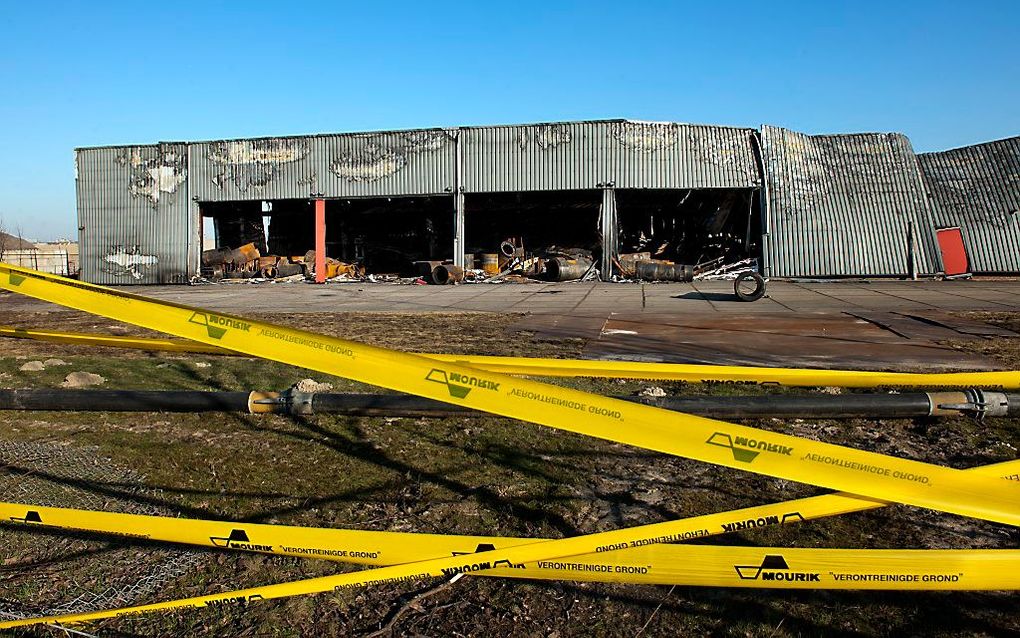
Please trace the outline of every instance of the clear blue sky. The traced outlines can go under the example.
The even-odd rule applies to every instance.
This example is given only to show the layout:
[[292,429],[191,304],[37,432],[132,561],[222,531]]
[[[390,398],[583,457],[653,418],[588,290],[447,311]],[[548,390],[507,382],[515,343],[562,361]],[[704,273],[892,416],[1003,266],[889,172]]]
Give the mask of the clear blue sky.
[[237,2],[52,2],[5,0],[0,9],[5,26],[0,42],[0,211],[8,228],[21,226],[26,236],[42,239],[74,235],[76,227],[72,149],[76,146],[398,128],[620,117],[758,127],[765,122],[805,132],[903,131],[921,152],[1020,134],[1020,2],[956,2],[899,0],[844,2],[534,2],[521,0],[498,7],[485,2]]

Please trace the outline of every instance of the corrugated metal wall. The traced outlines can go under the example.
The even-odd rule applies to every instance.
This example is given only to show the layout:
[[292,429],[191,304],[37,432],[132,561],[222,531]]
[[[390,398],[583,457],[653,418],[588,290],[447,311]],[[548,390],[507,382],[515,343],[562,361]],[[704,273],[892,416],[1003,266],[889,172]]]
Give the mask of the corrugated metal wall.
[[609,123],[605,132],[611,139],[611,157],[613,178],[616,188],[676,189],[755,188],[761,185],[761,178],[754,154],[752,138],[756,131],[748,129],[682,124],[671,124],[632,122]]
[[910,225],[916,230],[916,266],[919,274],[939,273],[942,264],[934,236],[934,227],[917,161],[908,138],[899,134],[863,134],[810,136],[779,128],[762,126],[762,157],[768,182],[764,248],[765,272],[769,277],[904,276],[909,275]]
[[186,144],[157,144],[159,145],[84,149],[76,151],[77,188],[81,274],[85,281],[103,284],[185,283],[189,280],[188,252],[192,234],[198,235],[189,219],[188,172],[188,150]]
[[197,270],[199,252],[196,213],[189,201],[203,202],[290,199],[435,195],[464,193],[597,189],[614,183],[615,188],[754,188],[760,184],[750,129],[623,121],[547,124],[233,140],[130,147],[81,149],[77,153],[79,222],[82,227],[82,277],[98,283],[163,283],[187,281]]
[[218,141],[190,144],[191,195],[202,201],[268,200],[273,199],[307,199],[313,194],[329,197],[378,197],[412,195],[451,194],[455,188],[456,130],[429,129],[415,131]]
[[1020,136],[1006,139],[942,152],[922,154],[918,157],[931,200],[934,220],[938,227],[960,226],[972,271],[990,273],[1020,273]]
[[464,165],[464,190],[470,193],[593,189],[612,184],[617,188],[750,188],[758,186],[761,181],[754,157],[750,129],[624,121],[603,121],[471,128],[461,129],[461,149]]
[[606,162],[608,139],[599,134],[600,123],[580,122],[576,123],[491,127],[462,129],[461,134],[461,151],[463,159],[463,189],[470,193],[594,189],[611,178]]

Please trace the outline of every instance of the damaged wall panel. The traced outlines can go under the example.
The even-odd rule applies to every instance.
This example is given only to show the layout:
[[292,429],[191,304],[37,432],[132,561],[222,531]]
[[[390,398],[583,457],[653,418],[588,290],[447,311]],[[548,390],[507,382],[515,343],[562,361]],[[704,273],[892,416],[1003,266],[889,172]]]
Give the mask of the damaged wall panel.
[[427,129],[396,132],[338,135],[317,137],[315,145],[319,170],[321,191],[328,196],[343,197],[374,197],[452,194],[455,186],[457,130]]
[[465,169],[463,186],[468,193],[592,189],[612,184],[617,188],[756,188],[761,181],[753,150],[751,129],[626,121],[621,120],[470,128],[461,129],[461,143]]
[[935,224],[940,227],[960,226],[972,272],[1012,274],[1020,272],[1020,136],[942,152],[922,154],[918,157],[930,198]]
[[907,138],[899,134],[861,134],[810,136],[775,127],[762,126],[762,151],[768,195],[764,243],[765,275],[774,277],[903,276],[910,275],[910,227],[916,231],[914,260],[918,274],[934,274],[942,269],[934,235],[934,227],[916,157]]
[[608,124],[608,134],[612,140],[610,160],[616,188],[680,189],[755,188],[761,185],[760,171],[755,160],[753,141],[754,130],[728,127],[666,123],[626,121]]
[[156,145],[81,149],[76,150],[77,188],[81,274],[85,281],[102,284],[131,284],[186,283],[189,279],[188,249],[194,229],[190,223],[188,187],[188,152],[185,144],[160,144]]
[[307,198],[310,193],[318,191],[318,170],[312,154],[312,138],[289,137],[201,142],[191,144],[189,153],[191,173],[190,184],[191,195],[201,201],[233,201]]
[[568,123],[468,128],[460,130],[461,150],[463,161],[463,188],[468,193],[594,189],[612,179],[608,160],[610,139],[605,134],[605,122],[574,122]]
[[307,198],[313,194],[334,198],[441,194],[454,192],[456,130],[430,129],[412,131],[217,141],[191,144],[192,195],[203,201],[227,201]]

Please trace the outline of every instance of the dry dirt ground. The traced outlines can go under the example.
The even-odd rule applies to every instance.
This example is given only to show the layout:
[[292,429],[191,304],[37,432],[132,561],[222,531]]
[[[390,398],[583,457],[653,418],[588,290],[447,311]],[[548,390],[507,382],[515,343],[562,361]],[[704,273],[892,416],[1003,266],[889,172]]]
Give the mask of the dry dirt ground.
[[[0,486],[5,500],[242,521],[421,532],[561,537],[702,514],[820,493],[819,489],[596,440],[504,418],[388,419],[322,415],[306,418],[228,414],[0,412]],[[773,591],[464,579],[449,587],[426,582],[255,604],[240,608],[194,610],[96,623],[84,629],[97,636],[215,635],[624,636],[1006,635],[1020,633],[1020,597],[1015,593],[908,593]],[[349,568],[337,563],[142,544],[84,534],[48,533],[0,525],[0,612],[22,613],[121,606],[340,572]],[[58,387],[69,372],[89,372],[105,377],[102,389],[280,390],[305,377],[331,382],[337,391],[375,391],[364,385],[265,361],[236,357],[164,354],[57,345],[0,339],[0,388]],[[898,505],[863,513],[712,538],[711,543],[774,546],[889,548],[1018,548],[1020,536],[1017,529]],[[961,418],[944,420],[754,421],[757,427],[960,468],[1018,458],[1019,420],[999,419],[979,423]],[[402,350],[538,356],[577,356],[581,340],[542,342],[507,331],[517,317],[486,315],[317,314],[261,317]],[[0,324],[122,334],[145,332],[72,312],[13,316],[0,310]],[[1014,370],[1020,366],[1020,344],[1006,338],[959,346],[978,347]],[[604,394],[639,393],[649,383],[563,379],[562,383]],[[669,393],[763,393],[758,386],[659,384]],[[1018,330],[1020,321],[1009,315],[969,315]],[[65,361],[35,372],[19,370],[25,363],[55,358]],[[43,627],[14,635],[44,635],[60,631]]]

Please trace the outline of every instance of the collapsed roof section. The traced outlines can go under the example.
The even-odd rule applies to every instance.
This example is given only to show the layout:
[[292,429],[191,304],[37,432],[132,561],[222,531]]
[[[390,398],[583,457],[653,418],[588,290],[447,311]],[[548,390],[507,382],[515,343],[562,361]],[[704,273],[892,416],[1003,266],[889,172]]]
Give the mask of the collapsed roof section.
[[939,227],[960,227],[971,271],[979,273],[1020,273],[1020,136],[1005,139],[941,152],[921,154],[918,158],[930,198],[934,222]]
[[767,200],[763,233],[765,275],[774,277],[905,276],[939,273],[941,262],[934,236],[934,228],[918,164],[909,140],[902,134],[880,133],[811,136],[776,127],[763,126],[761,138]]

